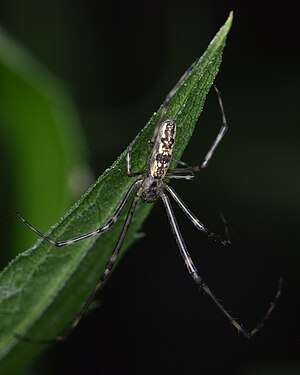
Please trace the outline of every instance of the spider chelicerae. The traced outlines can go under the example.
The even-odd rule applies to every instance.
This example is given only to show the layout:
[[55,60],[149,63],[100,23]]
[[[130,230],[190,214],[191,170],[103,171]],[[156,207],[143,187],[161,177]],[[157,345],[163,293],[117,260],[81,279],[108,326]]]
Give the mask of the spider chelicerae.
[[[204,291],[212,300],[235,328],[247,338],[250,338],[260,330],[272,312],[281,293],[282,282],[280,278],[277,292],[267,311],[255,327],[251,330],[247,330],[226,310],[207,285],[200,275],[190,256],[178,225],[167,193],[171,196],[199,231],[205,234],[214,241],[223,245],[229,245],[229,239],[223,239],[218,235],[209,231],[205,225],[198,219],[186,205],[171,186],[165,180],[173,179],[192,180],[196,172],[206,168],[216,149],[222,140],[228,128],[226,117],[220,93],[215,85],[214,87],[217,95],[222,118],[222,126],[201,165],[192,167],[181,161],[175,160],[172,155],[176,137],[176,125],[173,119],[166,117],[168,106],[170,101],[180,85],[191,71],[195,64],[195,62],[185,73],[166,97],[162,106],[159,117],[149,144],[148,158],[145,171],[133,174],[131,167],[131,152],[134,141],[129,148],[126,158],[128,177],[136,177],[135,181],[131,185],[110,219],[101,227],[72,239],[61,241],[56,241],[46,236],[35,228],[18,213],[19,218],[33,231],[45,240],[57,247],[68,246],[93,236],[100,235],[108,231],[118,219],[124,207],[133,195],[124,224],[114,249],[94,289],[78,314],[64,334],[49,340],[35,339],[24,336],[18,336],[25,341],[40,343],[46,343],[57,342],[65,340],[78,324],[88,309],[96,294],[108,277],[114,265],[133,217],[137,204],[141,198],[146,203],[152,203],[161,198],[165,207],[170,224],[180,252],[190,275],[198,287]],[[173,160],[179,167],[172,169],[168,169]]]

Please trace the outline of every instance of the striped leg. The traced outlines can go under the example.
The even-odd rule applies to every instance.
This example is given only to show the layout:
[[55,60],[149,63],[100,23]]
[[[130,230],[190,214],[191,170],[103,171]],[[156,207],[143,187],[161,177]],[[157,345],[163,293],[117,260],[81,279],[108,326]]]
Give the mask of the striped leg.
[[77,326],[86,313],[90,305],[97,293],[103,285],[109,276],[112,269],[119,254],[120,250],[125,238],[134,213],[136,207],[139,199],[139,197],[135,196],[131,204],[124,224],[117,243],[114,249],[112,254],[107,263],[104,270],[99,279],[94,289],[85,303],[79,313],[73,321],[69,328],[66,330],[64,334],[52,339],[34,339],[29,337],[23,336],[18,336],[18,338],[24,341],[32,343],[41,344],[49,344],[63,341],[68,338],[73,331]]
[[[149,148],[151,152],[151,150],[156,140],[157,135],[160,127],[164,120],[168,109],[169,103],[181,84],[184,80],[190,73],[198,61],[199,60],[195,60],[191,65],[185,72],[177,82],[165,98],[160,110],[159,117],[157,122],[151,139],[149,143]],[[139,133],[130,146],[128,152],[126,156],[127,168],[127,174],[129,177],[141,175],[141,173],[131,173],[131,154],[132,148],[136,141],[139,135]],[[179,161],[173,160],[182,165],[187,166],[186,163]],[[150,151],[148,155],[150,156]]]
[[195,176],[194,172],[191,167],[190,169],[189,167],[187,168],[175,168],[169,171],[166,175],[167,178],[172,179],[180,179],[189,180],[193,180]]
[[222,140],[228,129],[228,124],[226,118],[223,104],[220,91],[218,89],[214,84],[214,88],[217,94],[218,98],[219,105],[222,117],[222,126],[220,130],[211,147],[207,153],[200,167],[202,170],[202,168],[206,168],[208,163],[212,157],[216,149]]
[[160,126],[164,119],[166,115],[169,104],[171,100],[181,84],[184,80],[190,73],[198,61],[199,60],[195,60],[192,64],[185,72],[177,82],[165,98],[161,108],[159,118],[158,120],[151,139],[150,144],[149,142],[150,149],[152,148],[155,142]]
[[165,185],[166,190],[169,192],[175,201],[199,231],[203,232],[205,234],[211,239],[215,242],[223,245],[226,246],[230,245],[230,239],[222,240],[220,236],[215,233],[208,231],[208,230],[205,226],[191,211],[187,206],[181,199],[172,187]]
[[84,234],[69,240],[61,241],[56,241],[48,237],[39,231],[35,228],[21,216],[21,214],[17,212],[18,217],[22,220],[22,222],[28,226],[31,230],[48,242],[57,247],[61,247],[68,246],[85,239],[99,234],[102,234],[109,230],[115,223],[119,217],[121,212],[123,208],[127,202],[131,194],[138,186],[141,182],[141,180],[136,180],[138,181],[133,182],[129,188],[126,194],[112,216],[105,225],[93,231]]
[[218,101],[222,117],[222,125],[212,145],[206,155],[201,165],[197,166],[188,166],[186,163],[182,162],[178,163],[185,167],[183,168],[178,168],[173,170],[169,170],[171,175],[176,170],[178,174],[180,170],[182,174],[188,174],[186,173],[192,174],[199,171],[203,168],[206,168],[213,155],[219,144],[220,144],[228,129],[228,125],[221,96],[221,94],[215,84],[214,87],[218,97]]
[[255,328],[250,331],[248,331],[240,324],[227,312],[223,306],[212,292],[208,286],[201,277],[198,272],[193,262],[187,249],[181,233],[179,228],[168,197],[164,194],[162,194],[161,197],[165,206],[171,227],[174,235],[182,257],[190,275],[194,281],[211,299],[226,317],[235,328],[247,338],[251,338],[255,334],[262,328],[265,322],[269,317],[273,310],[281,293],[281,285],[282,283],[280,279],[278,290],[275,297],[266,313],[256,326]]
[[172,179],[189,180],[187,181],[193,180],[195,176],[193,175],[195,174],[191,174],[182,172],[183,173],[169,173],[171,174],[167,173],[166,176],[167,178]]
[[127,176],[130,177],[140,176],[144,173],[142,172],[133,173],[132,171],[131,162],[131,159],[132,149],[138,138],[140,134],[141,133],[138,133],[134,140],[131,143],[128,148],[128,151],[126,155],[126,162]]
[[[196,172],[199,172],[202,168],[206,168],[215,151],[225,135],[228,129],[228,125],[221,96],[221,94],[215,84],[214,87],[218,97],[218,101],[222,117],[222,126],[217,135],[212,145],[206,155],[201,165],[195,166],[190,166],[186,163],[178,160],[173,160],[183,167],[181,168],[176,168],[169,171],[168,178],[180,178],[177,176],[172,176],[176,174],[176,175],[180,174],[185,175],[192,175]],[[182,179],[190,179],[192,178],[187,178],[183,177]]]

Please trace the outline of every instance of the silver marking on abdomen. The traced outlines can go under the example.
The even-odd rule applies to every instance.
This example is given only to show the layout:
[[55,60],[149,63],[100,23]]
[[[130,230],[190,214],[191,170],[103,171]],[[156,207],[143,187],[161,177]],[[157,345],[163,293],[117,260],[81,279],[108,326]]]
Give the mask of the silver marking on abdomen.
[[176,125],[174,121],[169,119],[164,121],[161,126],[157,135],[150,161],[150,175],[154,178],[160,179],[164,178],[169,168],[172,158],[172,154],[175,141],[176,133]]

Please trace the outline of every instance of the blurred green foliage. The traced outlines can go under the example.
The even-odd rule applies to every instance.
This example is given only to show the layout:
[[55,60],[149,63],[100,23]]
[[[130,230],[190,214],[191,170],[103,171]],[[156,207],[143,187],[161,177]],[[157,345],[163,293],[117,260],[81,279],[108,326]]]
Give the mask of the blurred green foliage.
[[[5,191],[9,189],[11,200],[11,206],[21,211],[44,231],[59,217],[74,198],[74,193],[70,187],[70,181],[72,177],[80,168],[76,160],[76,155],[83,154],[84,144],[83,137],[78,124],[77,114],[72,102],[62,83],[35,60],[11,37],[4,30],[0,28],[0,129],[2,153],[6,155],[7,164],[1,167],[9,169],[8,177],[1,182],[1,197],[6,196]],[[6,260],[10,256],[8,252],[11,247],[14,254],[27,248],[33,241],[32,233],[25,231],[16,219],[13,226],[13,246],[7,246],[5,254],[1,254],[2,260]],[[82,169],[84,160],[80,159]]]

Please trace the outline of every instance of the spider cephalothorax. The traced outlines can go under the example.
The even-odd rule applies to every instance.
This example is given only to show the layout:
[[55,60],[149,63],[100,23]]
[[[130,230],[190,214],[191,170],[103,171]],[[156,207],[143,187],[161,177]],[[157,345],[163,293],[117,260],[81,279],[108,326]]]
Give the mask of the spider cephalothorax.
[[136,195],[141,196],[142,200],[148,203],[152,203],[158,199],[163,191],[164,187],[164,182],[160,179],[153,178],[152,176],[148,176],[141,182],[141,186]]

